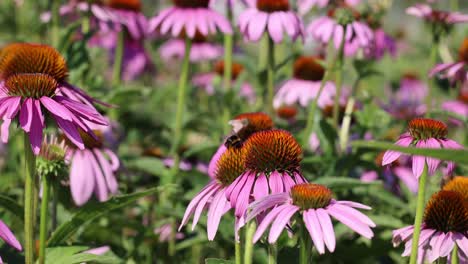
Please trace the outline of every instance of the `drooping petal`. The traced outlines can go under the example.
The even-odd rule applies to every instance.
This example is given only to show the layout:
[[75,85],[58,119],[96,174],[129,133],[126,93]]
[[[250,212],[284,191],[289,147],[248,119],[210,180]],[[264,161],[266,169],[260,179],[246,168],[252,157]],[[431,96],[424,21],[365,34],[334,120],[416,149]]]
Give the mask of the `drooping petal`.
[[225,211],[224,208],[226,204],[229,204],[225,196],[224,189],[220,189],[216,194],[211,202],[209,209],[208,214],[207,228],[208,240],[212,241],[214,238],[218,229],[219,224],[221,218]]
[[95,182],[92,177],[93,173],[92,169],[90,165],[85,159],[83,152],[79,150],[75,150],[73,154],[70,171],[70,184],[71,192],[73,199],[78,206],[85,204],[90,198],[94,190]]
[[314,209],[308,209],[310,210],[305,210],[303,213],[303,219],[306,227],[319,254],[324,254],[325,252],[325,248],[323,235],[321,226],[317,216],[316,210]]
[[325,244],[330,252],[334,252],[334,251],[336,244],[335,234],[334,231],[330,216],[328,214],[324,209],[320,208],[316,210],[316,211],[319,222],[322,229],[323,237]]
[[22,249],[22,247],[20,243],[5,223],[1,220],[0,221],[0,238],[2,238],[5,242],[13,247],[19,251],[23,250]]
[[253,243],[256,243],[261,237],[267,228],[270,224],[277,216],[282,210],[286,208],[291,207],[292,206],[287,204],[285,205],[281,205],[277,207],[270,211],[260,223],[254,235],[253,239]]
[[[395,151],[388,150],[390,151],[386,151],[383,157],[382,161],[382,165],[384,166],[389,164],[393,162],[398,159],[401,155],[403,153]],[[408,147],[411,143],[413,140],[411,137],[407,136],[403,136],[394,144],[398,146]]]
[[351,215],[347,212],[345,212],[333,205],[329,205],[326,209],[328,213],[339,221],[348,226],[348,227],[356,232],[361,235],[369,239],[373,237],[373,233],[369,226],[362,222],[358,219],[352,215]]
[[298,207],[291,205],[289,205],[283,209],[277,216],[271,227],[268,239],[269,243],[275,243],[278,238],[282,232],[286,225],[290,220],[291,218],[299,209]]
[[182,227],[188,223],[188,221],[189,217],[193,214],[196,208],[199,203],[212,189],[217,187],[217,185],[216,181],[211,181],[208,185],[203,188],[191,201],[187,207],[180,225],[178,230],[180,231]]

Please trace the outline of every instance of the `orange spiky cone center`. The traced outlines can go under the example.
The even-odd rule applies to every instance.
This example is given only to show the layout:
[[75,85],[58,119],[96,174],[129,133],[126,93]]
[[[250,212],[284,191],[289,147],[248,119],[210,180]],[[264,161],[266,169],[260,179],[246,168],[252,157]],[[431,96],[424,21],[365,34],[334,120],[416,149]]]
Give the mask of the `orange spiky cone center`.
[[208,8],[210,0],[173,0],[174,4],[179,7],[184,8]]
[[304,210],[311,209],[325,208],[330,204],[333,195],[332,191],[328,188],[322,185],[310,183],[304,183],[296,185],[291,188],[291,195],[293,200],[293,204],[299,207]]
[[79,128],[79,132],[82,140],[86,148],[90,149],[97,148],[102,148],[104,144],[104,136],[101,130],[93,130],[94,135],[95,133],[96,138],[93,137],[84,131],[80,129]]
[[289,132],[281,130],[269,130],[258,132],[249,137],[244,146],[246,153],[246,169],[259,173],[270,173],[274,171],[283,172],[294,172],[299,170],[300,162],[302,159],[302,150],[300,146],[293,136]]
[[324,67],[320,64],[318,63],[317,58],[313,57],[301,57],[295,61],[294,66],[294,77],[298,79],[312,81],[321,81],[323,78],[325,71]]
[[243,148],[228,148],[221,156],[217,163],[217,167],[215,173],[215,178],[218,182],[224,186],[228,186],[239,176],[245,171],[245,152]]
[[451,232],[457,232],[466,234],[468,229],[468,201],[464,200],[460,193],[453,191],[448,191],[442,190],[432,196],[425,208],[424,221],[427,227],[431,228],[444,233]]
[[280,118],[288,120],[292,119],[296,116],[298,111],[296,107],[292,106],[282,106],[275,111]]
[[257,9],[268,13],[276,12],[281,11],[288,11],[290,8],[289,1],[287,0],[257,0]]
[[409,132],[412,137],[418,140],[426,140],[430,138],[441,139],[445,138],[448,133],[448,128],[444,123],[437,120],[422,118],[415,118],[409,122]]
[[[232,65],[232,80],[236,80],[239,76],[244,70],[244,68],[241,64],[233,62]],[[218,75],[223,76],[224,74],[225,69],[225,65],[224,61],[220,61],[215,64],[215,71]]]
[[68,75],[68,70],[65,59],[61,56],[59,52],[50,46],[38,44],[20,43],[15,43],[4,47],[0,53],[0,78],[5,79],[9,76],[16,74],[29,73],[41,73],[49,75],[59,82],[64,81]]
[[456,176],[450,181],[444,185],[443,190],[450,191],[454,191],[460,193],[465,201],[465,202],[468,201],[468,177],[462,176]]
[[23,98],[33,98],[38,99],[44,96],[51,97],[54,95],[58,85],[57,81],[49,75],[37,73],[38,74],[31,74],[18,74],[9,76],[5,81],[5,86],[9,95],[14,96],[20,96]]

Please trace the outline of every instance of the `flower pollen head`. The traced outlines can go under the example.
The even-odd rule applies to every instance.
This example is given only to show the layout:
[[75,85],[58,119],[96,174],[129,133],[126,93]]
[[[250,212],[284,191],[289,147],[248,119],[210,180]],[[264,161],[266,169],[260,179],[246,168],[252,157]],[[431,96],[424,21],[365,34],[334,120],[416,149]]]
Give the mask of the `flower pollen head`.
[[41,149],[39,155],[41,158],[50,161],[63,161],[65,158],[68,148],[68,147],[63,139],[60,140],[56,137],[52,135],[48,137],[44,137],[44,138]]
[[302,149],[296,140],[289,132],[282,130],[267,130],[255,133],[249,137],[244,146],[246,153],[246,169],[259,173],[270,173],[274,171],[285,172],[295,172],[299,170],[300,162],[302,158]]
[[140,0],[108,0],[107,2],[107,6],[111,7],[111,8],[123,10],[128,11],[137,12],[141,12],[142,8],[142,5]]
[[412,80],[420,80],[419,76],[418,74],[414,72],[408,71],[403,74],[403,79]]
[[102,131],[98,130],[93,130],[92,132],[94,133],[95,137],[94,137],[88,133],[80,129],[79,128],[79,132],[83,142],[86,148],[90,149],[97,148],[102,148],[104,144],[104,137]]
[[265,12],[270,13],[281,11],[287,11],[290,9],[289,0],[257,0],[257,1],[256,5],[258,10]]
[[[191,39],[193,43],[203,43],[207,42],[207,37],[202,34],[199,30],[196,30],[195,33],[194,37],[192,38]],[[179,39],[184,40],[187,38],[187,34],[185,30],[182,30],[178,37]]]
[[296,185],[291,188],[291,195],[293,202],[293,204],[299,207],[303,210],[323,208],[327,207],[330,203],[332,199],[333,194],[331,190],[325,186],[318,184],[306,183]]
[[430,138],[443,139],[447,136],[448,132],[447,126],[444,123],[437,120],[422,118],[415,118],[409,122],[409,132],[412,137],[418,140],[426,140]]
[[47,45],[23,43],[15,43],[7,46],[3,49],[0,55],[0,78],[6,78],[11,75],[15,74],[30,73],[39,73],[48,74],[59,82],[64,81],[68,74],[68,69],[65,60],[57,50]]
[[295,61],[294,66],[294,77],[298,79],[312,81],[321,81],[323,78],[325,71],[324,67],[319,63],[318,62],[317,58],[313,57],[300,57]]
[[468,64],[468,38],[465,38],[462,43],[459,50],[459,61],[462,61]]
[[[233,62],[232,65],[232,80],[236,80],[243,71],[244,69],[243,65]],[[215,64],[215,68],[214,69],[217,74],[221,76],[223,76],[224,75],[225,67],[224,61],[220,61]]]
[[443,190],[448,191],[454,191],[460,193],[466,202],[468,201],[468,177],[462,176],[457,176],[443,186]]
[[245,168],[245,152],[244,148],[228,148],[220,157],[217,163],[217,167],[215,173],[215,178],[218,182],[224,186],[228,186],[240,175],[244,172]]
[[5,80],[5,87],[7,90],[6,92],[11,96],[19,96],[23,98],[33,98],[38,99],[44,96],[48,97],[52,97],[57,89],[58,85],[57,81],[52,77],[46,74],[39,74],[41,73],[34,74],[28,73],[26,74],[20,74],[12,75]]
[[453,191],[443,191],[433,194],[426,207],[424,217],[424,221],[427,227],[431,228],[444,233],[451,232],[456,232],[466,234],[468,229],[468,201],[464,200],[460,193]]
[[275,111],[280,118],[288,120],[295,118],[293,117],[296,117],[298,111],[296,107],[292,106],[282,106]]
[[174,4],[178,7],[183,8],[208,8],[210,1],[211,0],[173,0]]

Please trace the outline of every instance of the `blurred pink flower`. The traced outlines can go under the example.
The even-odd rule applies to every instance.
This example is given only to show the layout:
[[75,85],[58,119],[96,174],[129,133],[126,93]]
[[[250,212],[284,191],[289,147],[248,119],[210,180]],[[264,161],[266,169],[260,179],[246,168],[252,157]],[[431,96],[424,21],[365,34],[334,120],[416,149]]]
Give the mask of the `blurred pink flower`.
[[[222,46],[212,43],[205,41],[199,41],[195,40],[192,45],[190,55],[190,62],[201,62],[219,59],[223,54],[224,51]],[[182,39],[172,39],[163,44],[160,49],[159,52],[162,58],[167,61],[170,61],[175,58],[177,59],[181,59],[184,57],[185,49],[185,41]]]
[[[426,206],[418,246],[418,259],[417,263],[425,263],[425,260],[432,263],[441,258],[449,257],[454,247],[458,246],[458,255],[460,263],[466,263],[468,260],[468,239],[465,232],[468,228],[467,210],[466,201],[460,193],[453,191],[440,191],[432,196]],[[410,256],[411,252],[413,232],[415,227],[411,225],[400,229],[394,230],[392,242],[395,247],[404,242],[406,248],[401,256]]]
[[[466,82],[466,88],[462,88],[460,92],[460,94],[456,100],[447,101],[443,102],[441,108],[446,111],[451,112],[460,116],[466,120],[468,117],[468,82]],[[464,122],[464,121],[456,118],[450,117],[449,119],[451,123],[457,126],[463,126]]]
[[[293,78],[285,82],[279,89],[273,100],[273,104],[276,109],[284,105],[292,105],[296,103],[303,107],[308,107],[312,101],[316,98],[320,89],[321,83],[325,70],[318,61],[318,59],[313,57],[299,57],[294,64],[294,69]],[[319,99],[317,101],[319,107],[322,108],[326,105],[332,103],[335,92],[335,85],[331,82],[327,82],[324,87]]]
[[[0,221],[0,238],[8,244],[14,248],[19,251],[22,251],[22,247],[20,243],[6,224],[1,220]],[[0,263],[4,263],[3,262],[0,256]]]
[[444,77],[448,79],[453,83],[457,82],[463,83],[468,82],[468,38],[465,38],[463,41],[461,46],[459,50],[459,56],[456,62],[448,63],[444,63],[438,64],[429,72],[429,76],[432,77],[440,73]]
[[451,12],[432,9],[428,4],[418,3],[406,9],[407,14],[422,18],[428,22],[433,23],[437,23],[445,25],[451,25],[457,23],[461,23],[468,22],[468,15],[457,12]]
[[386,52],[393,57],[395,57],[397,49],[396,41],[390,36],[381,28],[373,29],[374,35],[374,39],[368,47],[364,49],[364,54],[367,59],[373,59],[377,60],[382,59]]
[[327,44],[333,40],[334,47],[338,50],[343,40],[344,42],[344,52],[346,56],[354,56],[360,48],[365,49],[371,46],[374,40],[374,34],[372,30],[365,21],[361,21],[359,13],[349,7],[341,7],[330,10],[326,16],[319,17],[311,22],[307,28],[307,32],[316,40],[322,43]]
[[[396,145],[405,147],[412,146],[419,148],[438,148],[459,149],[463,149],[463,146],[452,140],[447,138],[448,130],[445,124],[437,120],[421,118],[417,118],[410,121],[408,125],[408,132],[401,135],[399,139],[395,144]],[[428,174],[433,175],[441,162],[439,159],[415,155],[417,156],[412,156],[412,168],[413,174],[418,180],[421,175],[426,164],[428,168]],[[403,154],[400,152],[391,150],[387,150],[384,155],[382,161],[383,166],[390,164],[399,158]],[[448,172],[452,171],[455,165],[452,161],[448,161]]]
[[267,33],[275,43],[279,43],[283,41],[283,38],[286,33],[294,42],[298,38],[303,36],[303,26],[302,21],[294,12],[290,10],[290,5],[288,0],[257,0],[256,3],[253,1],[249,3],[249,7],[240,14],[238,21],[239,28],[245,39],[251,42],[257,42],[260,40],[264,33]]
[[291,192],[274,194],[267,196],[252,203],[249,207],[251,210],[247,217],[247,222],[266,210],[266,214],[260,222],[252,240],[256,243],[271,224],[271,226],[268,238],[268,243],[275,243],[288,224],[297,213],[300,216],[319,254],[325,254],[325,245],[330,252],[334,252],[336,244],[336,240],[333,226],[330,215],[357,233],[366,238],[371,239],[374,235],[371,229],[376,226],[372,220],[354,208],[369,210],[372,208],[362,204],[350,201],[339,201],[332,198],[332,191],[326,187],[318,184],[306,183],[292,186]]
[[179,37],[184,30],[188,38],[194,38],[197,31],[201,33],[204,36],[217,34],[217,29],[226,34],[232,34],[232,29],[229,21],[220,14],[209,8],[210,0],[174,0],[174,6],[163,10],[157,15],[151,19],[148,28],[148,32],[158,32],[163,35],[170,34],[174,37]]
[[[171,224],[166,224],[154,229],[154,233],[159,236],[159,241],[162,242],[166,242],[170,240],[173,230]],[[182,239],[185,237],[183,233],[178,232],[174,235],[177,240]]]
[[70,172],[70,188],[73,199],[76,205],[81,206],[85,204],[91,197],[93,193],[100,202],[108,200],[110,194],[115,194],[118,190],[118,184],[115,175],[120,166],[120,162],[116,153],[108,147],[106,140],[106,133],[112,133],[108,127],[96,126],[91,127],[98,136],[98,138],[84,137],[84,140],[86,148],[82,150],[78,149],[70,148],[67,154],[67,160],[71,163]]

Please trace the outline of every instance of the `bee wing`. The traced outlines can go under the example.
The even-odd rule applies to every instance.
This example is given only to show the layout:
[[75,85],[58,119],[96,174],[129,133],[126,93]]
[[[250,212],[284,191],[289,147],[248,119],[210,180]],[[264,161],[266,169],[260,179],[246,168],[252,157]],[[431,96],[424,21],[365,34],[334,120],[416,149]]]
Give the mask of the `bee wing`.
[[237,133],[247,126],[248,124],[248,119],[236,119],[234,120],[230,120],[229,123],[233,128],[233,132],[236,133]]

